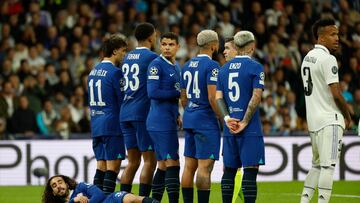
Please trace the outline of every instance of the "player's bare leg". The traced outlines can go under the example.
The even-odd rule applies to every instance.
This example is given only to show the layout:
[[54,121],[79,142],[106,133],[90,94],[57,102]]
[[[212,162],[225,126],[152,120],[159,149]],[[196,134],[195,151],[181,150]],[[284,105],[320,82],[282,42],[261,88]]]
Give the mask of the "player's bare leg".
[[140,176],[140,180],[139,195],[142,196],[149,196],[151,191],[151,185],[154,173],[156,166],[156,159],[155,152],[153,151],[145,151],[147,152],[142,152],[142,154],[144,161],[144,165],[141,172]]
[[116,180],[120,169],[121,161],[123,160],[119,159],[115,159],[117,160],[107,160],[106,163],[106,170],[104,178],[103,189],[104,193],[107,194],[114,192],[116,185]]
[[198,160],[194,158],[189,157],[185,157],[185,164],[184,169],[181,180],[182,191],[184,203],[192,203],[193,201],[193,188],[194,176],[198,166]]
[[198,194],[198,203],[208,203],[209,201],[211,182],[211,173],[213,169],[214,163],[215,161],[212,159],[199,159],[198,162],[198,169],[196,177],[196,183]]
[[132,192],[131,191],[132,187],[132,183],[135,175],[140,165],[141,159],[141,152],[136,148],[132,148],[127,150],[128,156],[128,164],[123,172],[121,176],[121,184],[120,191]]

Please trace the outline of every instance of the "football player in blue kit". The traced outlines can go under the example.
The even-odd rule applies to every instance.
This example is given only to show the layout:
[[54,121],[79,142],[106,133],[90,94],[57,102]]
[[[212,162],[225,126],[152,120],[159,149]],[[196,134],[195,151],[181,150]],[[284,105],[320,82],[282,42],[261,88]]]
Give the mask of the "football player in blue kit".
[[193,184],[195,172],[197,171],[196,178],[196,184],[199,203],[209,203],[211,180],[211,174],[215,160],[219,160],[220,142],[220,130],[217,117],[215,111],[217,111],[215,98],[216,92],[216,83],[220,65],[212,59],[212,55],[218,51],[219,45],[218,35],[215,31],[209,30],[203,30],[197,36],[197,43],[199,47],[199,55],[186,62],[182,69],[181,80],[181,103],[184,108],[183,121],[183,128],[185,131],[185,148],[184,152],[185,160],[185,165],[181,181],[183,198],[185,203],[193,203]]
[[122,134],[120,128],[120,108],[123,98],[123,93],[121,90],[121,80],[123,76],[120,68],[118,68],[126,52],[127,44],[125,40],[119,35],[112,35],[104,41],[102,49],[104,56],[103,60],[89,73],[88,81],[89,103],[91,118],[91,131],[93,139],[93,149],[97,163],[97,169],[94,178],[94,184],[104,191],[105,195],[114,192],[117,176],[120,169],[121,162],[125,157],[125,148]]
[[244,173],[242,183],[242,187],[245,203],[256,202],[257,186],[256,179],[259,166],[265,164],[263,135],[258,107],[264,87],[264,73],[263,66],[251,58],[255,50],[255,39],[253,34],[248,31],[240,31],[234,37],[234,42],[237,49],[238,55],[223,66],[220,70],[218,78],[216,97],[217,105],[226,123],[224,128],[223,149],[224,167],[225,167],[221,182],[223,203],[228,203],[232,202],[234,186],[234,179],[238,168],[243,167]]
[[123,172],[121,176],[121,191],[131,192],[132,184],[135,174],[139,167],[142,155],[144,161],[144,165],[140,175],[140,179],[139,196],[150,196],[152,179],[156,165],[156,159],[153,144],[149,135],[146,129],[146,120],[150,105],[150,101],[147,95],[147,70],[148,66],[158,55],[150,50],[156,45],[156,31],[153,25],[149,23],[141,23],[135,28],[134,35],[138,42],[138,46],[124,57],[122,64],[122,71],[125,79],[124,88],[124,93],[125,93],[120,112],[121,128],[123,134],[128,157],[128,164]]
[[179,173],[180,167],[178,151],[179,147],[178,135],[177,133],[178,125],[181,121],[178,110],[178,105],[180,94],[180,69],[175,59],[176,54],[179,48],[178,36],[174,33],[169,32],[161,35],[160,40],[160,45],[161,55],[150,63],[148,69],[147,92],[151,101],[151,105],[146,124],[151,138],[153,142],[158,162],[158,168],[153,179],[152,190],[152,197],[160,201],[165,187],[167,191],[170,203],[179,201]]
[[123,191],[110,193],[109,195],[105,195],[97,186],[83,182],[78,183],[74,180],[67,176],[61,175],[55,175],[48,180],[43,193],[42,202],[45,203],[85,203],[89,202],[94,203],[160,203],[156,200],[148,197],[137,196],[127,192]]

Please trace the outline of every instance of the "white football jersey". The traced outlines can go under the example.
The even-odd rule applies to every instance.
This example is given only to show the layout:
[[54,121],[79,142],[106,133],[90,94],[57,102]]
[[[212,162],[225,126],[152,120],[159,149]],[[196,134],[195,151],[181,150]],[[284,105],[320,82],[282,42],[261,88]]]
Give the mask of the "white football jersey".
[[306,106],[307,120],[309,131],[317,131],[328,125],[333,125],[331,124],[339,125],[345,128],[344,118],[340,110],[336,105],[330,89],[329,84],[335,83],[339,83],[337,59],[332,55],[331,55],[328,49],[324,46],[318,44],[304,57],[301,67],[301,72],[304,88]]

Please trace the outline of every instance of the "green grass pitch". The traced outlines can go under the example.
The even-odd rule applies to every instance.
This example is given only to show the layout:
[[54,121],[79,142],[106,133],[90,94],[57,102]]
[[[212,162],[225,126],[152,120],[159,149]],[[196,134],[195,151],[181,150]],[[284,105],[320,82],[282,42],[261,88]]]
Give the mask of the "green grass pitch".
[[[258,183],[258,194],[257,203],[294,203],[300,202],[300,193],[302,190],[303,182],[294,181],[292,182],[262,182]],[[0,203],[37,203],[41,202],[41,197],[43,190],[43,186],[0,186]],[[331,201],[331,203],[360,203],[360,181],[334,181],[333,194]],[[212,184],[210,202],[219,203],[221,202],[221,193],[220,184]],[[134,185],[133,192],[137,193],[138,189],[138,185]],[[164,193],[163,203],[167,203],[167,195]],[[196,191],[195,193],[195,203],[196,201]],[[180,202],[182,202],[181,195],[180,196]],[[117,185],[117,190],[120,188]],[[316,202],[315,197],[313,202]]]

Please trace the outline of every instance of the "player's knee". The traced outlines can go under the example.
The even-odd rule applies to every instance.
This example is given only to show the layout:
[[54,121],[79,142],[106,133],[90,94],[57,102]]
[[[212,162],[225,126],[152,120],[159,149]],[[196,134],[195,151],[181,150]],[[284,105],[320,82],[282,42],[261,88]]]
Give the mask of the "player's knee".
[[213,169],[213,164],[208,164],[204,165],[199,165],[198,169],[198,173],[206,175],[212,174],[211,173]]
[[140,164],[140,160],[133,160],[130,162],[129,160],[128,165],[127,167],[132,170],[137,170],[139,168]]
[[144,161],[144,166],[143,166],[145,170],[152,171],[152,172],[155,171],[156,166],[156,162],[148,161]]
[[104,160],[98,160],[97,163],[97,169],[102,170],[100,171],[105,171],[106,169],[106,161]]

